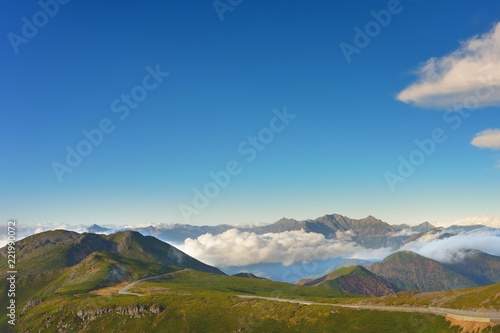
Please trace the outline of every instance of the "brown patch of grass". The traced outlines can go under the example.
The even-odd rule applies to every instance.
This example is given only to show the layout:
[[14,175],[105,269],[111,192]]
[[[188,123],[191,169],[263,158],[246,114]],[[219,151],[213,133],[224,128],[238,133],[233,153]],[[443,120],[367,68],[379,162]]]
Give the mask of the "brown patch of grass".
[[114,296],[117,294],[120,289],[124,287],[130,283],[130,281],[126,282],[123,282],[119,284],[113,286],[107,287],[102,288],[90,291],[89,293],[92,294],[96,295],[109,297]]
[[462,329],[461,333],[478,333],[488,328],[490,328],[496,325],[496,323],[489,322],[489,323],[476,322],[459,320],[454,319],[447,316],[446,315],[446,319],[449,323],[450,321],[450,326],[458,326]]

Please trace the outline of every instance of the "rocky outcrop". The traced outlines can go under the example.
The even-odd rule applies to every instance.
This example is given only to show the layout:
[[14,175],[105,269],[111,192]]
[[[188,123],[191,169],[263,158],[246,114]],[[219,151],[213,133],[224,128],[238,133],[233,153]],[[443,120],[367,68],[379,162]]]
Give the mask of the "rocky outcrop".
[[115,314],[125,316],[132,318],[140,318],[144,317],[149,314],[153,314],[157,315],[161,313],[164,309],[156,305],[146,306],[148,305],[130,305],[128,306],[124,306],[112,308],[101,308],[87,309],[79,310],[76,314],[80,319],[86,323],[89,323],[98,318],[105,315],[110,314]]

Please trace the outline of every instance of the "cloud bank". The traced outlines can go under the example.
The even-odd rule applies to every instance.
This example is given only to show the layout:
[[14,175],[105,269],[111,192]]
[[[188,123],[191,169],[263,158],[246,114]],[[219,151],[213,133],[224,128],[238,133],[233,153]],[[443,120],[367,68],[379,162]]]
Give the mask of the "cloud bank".
[[462,43],[460,48],[452,53],[441,58],[431,58],[416,70],[418,77],[417,81],[406,88],[397,95],[397,99],[406,103],[411,103],[424,107],[449,108],[475,108],[500,105],[500,23],[497,23],[490,32],[480,36],[476,36]]
[[423,256],[445,263],[460,261],[466,253],[462,250],[469,249],[476,249],[496,256],[500,256],[500,230],[494,230],[487,228],[483,228],[469,232],[463,233],[442,239],[435,239],[428,242],[423,242],[419,241],[411,242],[402,247],[401,250],[407,250],[415,252]]
[[371,260],[380,260],[391,252],[390,248],[367,249],[349,240],[351,235],[345,234],[342,239],[326,239],[322,234],[305,232],[304,230],[289,231],[280,233],[270,233],[259,235],[252,232],[244,232],[233,228],[223,233],[216,235],[206,234],[194,239],[187,238],[183,244],[178,246],[179,249],[196,258],[211,265],[222,267],[235,266],[244,266],[261,263],[278,263],[286,266],[296,263],[313,261],[339,257],[352,257]]
[[434,225],[445,227],[451,226],[453,225],[462,226],[481,225],[493,228],[500,228],[500,216],[483,215],[481,216],[470,216],[457,220],[446,222],[433,222]]

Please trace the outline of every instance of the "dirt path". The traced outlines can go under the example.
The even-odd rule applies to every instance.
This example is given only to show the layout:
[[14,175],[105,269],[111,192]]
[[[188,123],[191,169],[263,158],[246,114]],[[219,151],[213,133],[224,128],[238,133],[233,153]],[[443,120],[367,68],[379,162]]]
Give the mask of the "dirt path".
[[314,305],[331,306],[348,308],[370,310],[395,312],[428,313],[451,317],[456,320],[470,321],[475,322],[489,322],[500,323],[500,312],[481,312],[457,310],[453,309],[437,308],[432,307],[424,308],[405,306],[407,307],[391,306],[381,306],[359,305],[331,304],[333,303],[320,303],[307,301],[286,299],[269,297],[238,295],[236,296],[240,298],[253,299],[261,299],[274,301],[294,303],[306,305]]
[[183,269],[181,270],[164,274],[160,275],[154,276],[149,277],[134,281],[126,285],[120,289],[118,291],[119,294],[132,295],[137,296],[139,297],[144,295],[140,294],[134,293],[127,291],[131,288],[137,284],[144,281],[151,280],[162,277],[181,272],[185,271],[188,269]]
[[96,295],[109,297],[113,296],[117,293],[118,293],[120,289],[127,285],[130,282],[124,282],[117,285],[102,288],[90,291],[89,293],[92,294]]

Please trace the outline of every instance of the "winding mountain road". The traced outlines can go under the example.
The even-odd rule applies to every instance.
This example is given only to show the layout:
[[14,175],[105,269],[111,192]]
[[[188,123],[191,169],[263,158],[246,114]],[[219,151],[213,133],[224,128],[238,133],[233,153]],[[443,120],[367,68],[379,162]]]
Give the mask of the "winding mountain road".
[[[259,299],[271,301],[284,302],[306,305],[316,305],[366,310],[397,312],[422,313],[427,313],[440,315],[463,321],[489,323],[487,322],[500,323],[500,312],[491,312],[469,311],[432,307],[427,308],[406,306],[390,306],[368,305],[354,305],[327,303],[321,303],[309,301],[269,297],[245,295],[236,295],[236,297],[246,299]],[[182,270],[145,278],[131,282],[118,291],[119,294],[138,296],[139,297],[144,295],[131,292],[128,290],[141,282],[155,279],[181,272],[188,270],[183,268]]]
[[185,271],[188,269],[183,269],[177,271],[166,273],[161,275],[153,276],[134,281],[125,286],[118,291],[119,294],[130,295],[138,296],[139,297],[144,295],[127,291],[137,284],[144,281],[151,280],[158,278]]
[[489,322],[500,323],[500,312],[484,312],[468,311],[451,309],[430,307],[426,308],[412,307],[408,306],[404,307],[396,306],[382,306],[360,305],[333,304],[331,303],[322,303],[307,301],[286,299],[270,297],[253,296],[243,295],[236,295],[240,298],[251,299],[262,299],[271,301],[286,302],[307,305],[317,305],[339,307],[366,310],[386,311],[395,312],[426,313],[428,313],[450,317],[457,320],[480,322]]

